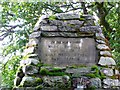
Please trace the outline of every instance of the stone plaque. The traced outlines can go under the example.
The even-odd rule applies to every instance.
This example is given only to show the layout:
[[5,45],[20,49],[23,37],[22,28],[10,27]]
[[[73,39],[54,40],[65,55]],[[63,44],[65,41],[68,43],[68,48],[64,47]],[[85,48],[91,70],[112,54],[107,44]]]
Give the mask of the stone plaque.
[[39,48],[39,54],[42,62],[46,64],[50,64],[56,66],[62,66],[79,65],[92,65],[98,63],[94,60],[96,60],[96,51],[95,42],[94,38],[87,38],[89,37],[83,38],[70,38],[56,37],[52,38],[52,37],[50,38],[46,37],[42,37],[40,41]]

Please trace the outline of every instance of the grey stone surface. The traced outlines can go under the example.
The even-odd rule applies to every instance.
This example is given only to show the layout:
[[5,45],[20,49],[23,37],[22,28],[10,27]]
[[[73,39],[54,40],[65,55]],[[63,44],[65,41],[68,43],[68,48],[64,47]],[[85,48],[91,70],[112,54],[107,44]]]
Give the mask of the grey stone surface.
[[21,78],[17,76],[14,80],[14,86],[18,86],[20,83],[22,79]]
[[60,14],[56,14],[57,18],[60,19],[66,19],[64,20],[69,19],[80,19],[80,15],[78,14],[72,13],[74,14],[68,13],[69,14],[61,13]]
[[96,40],[96,42],[98,42],[100,44],[105,44],[107,43],[103,40]]
[[117,86],[120,86],[120,83],[118,79],[114,79],[106,78],[108,79],[104,79],[103,82],[105,85],[109,87],[109,88],[115,86],[113,87]]
[[36,38],[40,37],[41,33],[41,31],[36,31],[38,32],[34,32],[31,34],[29,36],[30,40],[32,38]]
[[[69,82],[70,78],[69,76],[44,76],[43,79],[43,83],[44,81],[45,85],[47,85],[51,87],[60,87],[58,88],[62,87],[61,88],[67,85],[70,86],[67,84],[71,82]],[[68,86],[68,88],[69,88],[69,87]]]
[[39,40],[35,38],[33,39],[29,39],[29,41],[27,45],[25,45],[30,47],[31,46],[37,46],[39,42]]
[[102,83],[100,78],[92,78],[91,80],[90,78],[91,86],[92,86],[96,88],[102,88]]
[[104,38],[106,37],[102,34],[104,33],[96,33],[96,38],[102,40],[106,39]]
[[61,26],[65,26],[68,25],[63,22],[65,21],[60,20],[48,20],[50,25]]
[[116,75],[120,74],[118,70],[115,69],[115,73]]
[[98,63],[99,64],[103,66],[110,65],[116,65],[116,63],[113,58],[109,57],[100,57],[100,59]]
[[86,77],[80,77],[78,78],[72,78],[72,83],[74,88],[88,88],[90,85],[90,79],[89,79]]
[[20,62],[20,66],[29,65],[38,65],[40,63],[39,59],[35,58],[29,58],[25,60],[21,60]]
[[25,67],[24,65],[22,69],[24,73],[29,75],[33,75],[37,73],[38,73],[39,67],[31,65],[26,65]]
[[112,69],[108,68],[104,68],[100,71],[103,73],[107,76],[113,76],[114,74]]
[[39,45],[39,53],[41,60],[41,62],[48,64],[51,64],[55,66],[61,66],[78,65],[83,64],[88,65],[92,65],[98,63],[95,61],[96,57],[96,53],[95,40],[92,38],[67,38],[58,37],[54,38],[41,38],[41,43]]
[[21,86],[26,87],[33,87],[38,85],[42,82],[39,80],[40,78],[28,76],[24,76],[22,79],[21,83],[20,84]]
[[35,47],[33,45],[32,47],[26,48],[22,54],[24,56],[28,55],[29,54],[35,53]]
[[83,68],[69,69],[65,69],[67,70],[64,72],[72,74],[75,76],[80,75],[78,76],[84,75],[90,73],[91,73],[91,68],[87,67],[83,67]]
[[57,30],[57,26],[52,26],[44,25],[46,26],[41,26],[41,30],[44,31],[56,31]]
[[76,33],[66,32],[42,32],[41,36],[48,37],[67,37],[65,38],[72,37],[90,37],[91,35],[91,37],[95,35],[93,33],[85,34]]
[[81,26],[84,22],[85,21],[74,20],[70,20],[68,21],[64,21],[64,23],[74,25],[80,25]]
[[103,44],[98,44],[97,47],[97,49],[102,50],[110,50],[110,49],[107,45]]
[[109,52],[111,51],[100,51],[100,55],[103,56],[110,56],[111,58],[112,54]]
[[42,15],[37,22],[34,27],[34,31],[38,31],[40,28],[40,22],[44,20],[43,19],[49,18],[49,15]]

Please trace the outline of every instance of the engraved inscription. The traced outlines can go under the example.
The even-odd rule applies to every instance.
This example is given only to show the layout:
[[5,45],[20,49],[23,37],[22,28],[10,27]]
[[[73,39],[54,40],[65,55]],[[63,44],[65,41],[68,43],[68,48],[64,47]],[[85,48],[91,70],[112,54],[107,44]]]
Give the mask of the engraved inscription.
[[76,65],[82,64],[86,65],[95,64],[96,54],[95,42],[94,38],[66,38],[60,37],[48,38],[42,37],[39,45],[39,54],[42,62],[47,64],[51,64],[55,66],[59,66]]

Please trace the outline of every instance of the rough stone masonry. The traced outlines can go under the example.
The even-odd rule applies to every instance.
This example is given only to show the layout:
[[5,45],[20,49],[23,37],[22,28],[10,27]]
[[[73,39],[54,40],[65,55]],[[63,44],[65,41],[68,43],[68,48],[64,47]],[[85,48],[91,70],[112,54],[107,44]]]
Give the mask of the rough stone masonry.
[[29,41],[23,54],[23,60],[20,61],[20,66],[18,69],[14,82],[15,88],[14,86],[13,90],[79,90],[82,88],[96,89],[99,88],[103,89],[108,88],[119,88],[120,86],[119,76],[119,72],[117,69],[115,61],[112,56],[110,48],[108,42],[102,32],[101,26],[95,25],[93,16],[87,15],[81,15],[73,13],[72,14],[66,13],[59,13],[61,14],[50,15],[52,16],[45,15],[40,17],[39,21],[36,24],[34,28],[34,32],[29,36]]

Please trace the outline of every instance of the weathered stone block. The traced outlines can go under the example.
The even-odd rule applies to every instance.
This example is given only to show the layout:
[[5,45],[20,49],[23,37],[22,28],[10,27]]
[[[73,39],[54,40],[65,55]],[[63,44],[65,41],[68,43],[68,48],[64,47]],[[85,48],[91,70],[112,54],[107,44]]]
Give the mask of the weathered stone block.
[[96,33],[96,38],[101,40],[105,40],[105,38],[103,34],[104,33]]
[[35,39],[30,39],[27,45],[26,44],[27,47],[36,46],[38,45],[39,41],[38,39],[34,38]]
[[41,26],[41,30],[44,31],[56,31],[57,30],[57,26]]
[[83,67],[85,68],[81,68],[71,69],[66,69],[66,71],[65,72],[70,74],[74,74],[72,75],[75,76],[80,75],[78,76],[84,75],[90,73],[91,73],[91,68],[87,67]]
[[76,13],[72,14],[68,13],[69,14],[62,13],[60,14],[56,14],[56,17],[59,19],[66,19],[64,20],[69,19],[80,19],[80,15],[78,14],[74,14]]
[[40,22],[44,20],[42,19],[45,19],[49,17],[49,15],[42,15],[39,19],[35,25],[34,30],[34,31],[38,31],[40,28]]
[[24,56],[28,55],[29,54],[35,53],[36,51],[36,47],[32,46],[33,47],[30,47],[24,50],[25,51],[21,54]]
[[20,83],[22,79],[21,78],[17,76],[14,80],[14,86],[18,86]]
[[91,79],[90,80],[91,84],[89,85],[92,87],[98,88],[102,88],[102,83],[100,78],[93,78]]
[[107,76],[113,76],[114,74],[112,69],[108,68],[104,68],[100,71],[103,73]]
[[25,74],[32,75],[37,74],[39,70],[39,67],[30,65],[26,65],[25,67],[24,65],[22,69]]
[[71,85],[70,81],[70,77],[68,76],[44,76],[43,78],[43,82],[46,83],[44,84],[50,87],[55,87],[62,88],[67,87],[68,89]]
[[116,65],[116,64],[113,58],[109,57],[100,57],[100,59],[98,63],[99,64],[103,66],[109,65],[107,66],[112,65]]
[[32,32],[34,33],[30,34],[29,38],[31,39],[32,38],[36,38],[40,37],[41,33],[41,31],[36,31],[38,32]]
[[103,80],[104,85],[108,86],[108,88],[120,86],[120,83],[118,79],[112,79],[108,78]]
[[97,63],[95,59],[96,59],[96,53],[95,40],[92,38],[68,38],[56,37],[54,38],[41,38],[41,41],[38,47],[39,47],[39,57],[41,58],[41,62],[48,64],[50,64],[56,66],[60,66],[65,67],[63,66],[78,65],[82,64],[85,65],[92,65]]
[[25,60],[21,60],[20,62],[20,66],[29,65],[36,65],[40,64],[40,63],[39,59],[35,58],[29,58]]
[[107,56],[111,57],[113,55],[109,52],[111,51],[100,51],[100,55],[103,56]]
[[97,43],[101,44],[105,44],[107,43],[103,40],[96,40]]
[[97,49],[102,50],[110,50],[110,49],[107,45],[103,44],[98,44],[97,47]]
[[22,79],[21,84],[20,82],[20,86],[27,87],[33,87],[38,85],[42,83],[42,82],[41,78],[39,78],[28,76],[24,76]]

